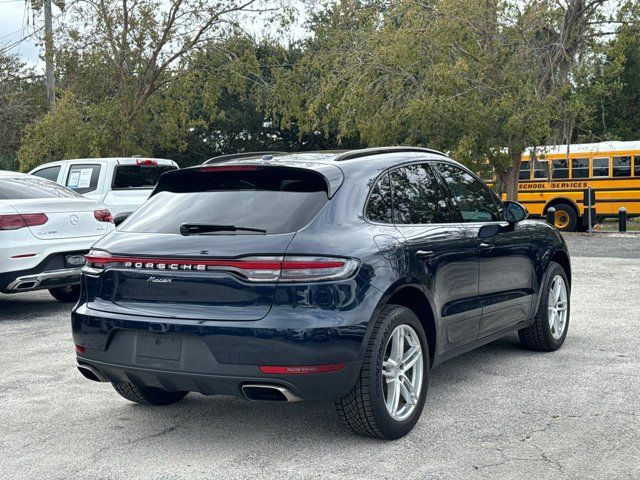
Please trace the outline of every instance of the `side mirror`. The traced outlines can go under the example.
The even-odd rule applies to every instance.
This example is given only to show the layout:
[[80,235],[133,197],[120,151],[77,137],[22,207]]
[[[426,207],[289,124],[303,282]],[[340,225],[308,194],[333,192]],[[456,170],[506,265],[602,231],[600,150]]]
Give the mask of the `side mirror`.
[[528,210],[521,204],[517,202],[511,201],[504,201],[504,212],[505,220],[510,223],[516,223],[521,221],[527,218],[529,214]]
[[129,216],[132,212],[123,212],[115,215],[113,220],[114,224],[116,227],[120,225]]

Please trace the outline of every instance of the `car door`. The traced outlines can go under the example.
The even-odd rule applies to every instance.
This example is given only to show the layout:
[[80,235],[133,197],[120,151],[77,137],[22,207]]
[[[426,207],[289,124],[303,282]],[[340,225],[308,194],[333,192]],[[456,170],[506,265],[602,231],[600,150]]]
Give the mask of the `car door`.
[[478,179],[468,171],[452,163],[438,162],[436,166],[449,190],[456,214],[470,235],[476,237],[479,253],[479,296],[482,307],[482,315],[478,331],[479,339],[512,327],[529,319],[533,295],[534,268],[530,238],[525,228],[505,221],[501,203],[491,191]]
[[440,355],[446,352],[465,345],[475,340],[482,311],[478,296],[478,256],[476,239],[469,236],[462,224],[452,218],[450,207],[429,164],[425,162],[405,165],[390,171],[393,199],[394,222],[404,237],[411,275],[419,281],[435,306],[438,344],[435,354]]

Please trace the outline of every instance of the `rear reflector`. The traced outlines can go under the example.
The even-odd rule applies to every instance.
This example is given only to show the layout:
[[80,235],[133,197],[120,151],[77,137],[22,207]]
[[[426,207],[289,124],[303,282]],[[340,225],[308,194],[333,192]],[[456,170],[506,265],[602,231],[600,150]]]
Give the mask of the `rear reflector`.
[[43,213],[33,213],[29,214],[14,214],[0,215],[0,230],[13,230],[26,227],[43,225],[48,221],[48,217]]
[[79,345],[76,344],[75,347],[75,352],[81,354],[86,352],[86,347]]
[[327,373],[335,372],[343,370],[346,364],[342,363],[340,364],[330,364],[306,366],[259,366],[260,372],[264,374],[291,375]]
[[147,159],[139,159],[137,160],[136,161],[136,165],[141,166],[157,166],[158,164],[159,163],[155,160]]
[[108,267],[114,267],[132,269],[162,271],[220,271],[230,273],[252,282],[297,282],[344,279],[354,274],[359,265],[359,260],[344,258],[300,256],[270,257],[253,256],[236,259],[203,259],[131,257],[112,256],[105,252],[93,250],[86,257],[88,273],[96,274]]
[[113,218],[109,210],[107,209],[100,209],[94,211],[94,217],[97,221],[102,222],[114,223],[113,222]]

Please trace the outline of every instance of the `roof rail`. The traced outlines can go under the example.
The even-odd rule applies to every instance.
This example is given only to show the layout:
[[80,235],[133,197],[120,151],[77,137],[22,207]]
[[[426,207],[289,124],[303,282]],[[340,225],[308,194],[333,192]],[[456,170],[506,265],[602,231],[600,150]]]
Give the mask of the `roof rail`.
[[256,152],[245,152],[230,154],[222,155],[210,158],[202,163],[205,164],[209,164],[216,163],[228,160],[241,159],[246,158],[261,157],[267,155],[282,154],[286,154],[286,152],[274,151],[260,151]]
[[431,153],[446,156],[445,154],[439,151],[431,149],[419,147],[401,146],[392,146],[390,147],[377,147],[355,150],[351,150],[340,155],[335,158],[335,161],[342,161],[351,160],[367,156],[388,153],[411,152]]

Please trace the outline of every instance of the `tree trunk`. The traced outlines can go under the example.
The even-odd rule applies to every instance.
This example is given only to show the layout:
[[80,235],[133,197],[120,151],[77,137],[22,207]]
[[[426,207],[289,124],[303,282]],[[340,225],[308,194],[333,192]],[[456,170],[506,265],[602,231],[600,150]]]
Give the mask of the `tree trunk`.
[[522,153],[520,152],[511,154],[512,165],[502,172],[501,172],[500,176],[504,186],[507,197],[507,200],[516,201],[518,200],[518,191],[519,173]]
[[55,106],[55,90],[54,67],[53,61],[54,57],[53,46],[52,17],[51,0],[44,0],[44,26],[45,34],[44,38],[45,50],[45,78],[47,102],[49,110],[53,110]]

